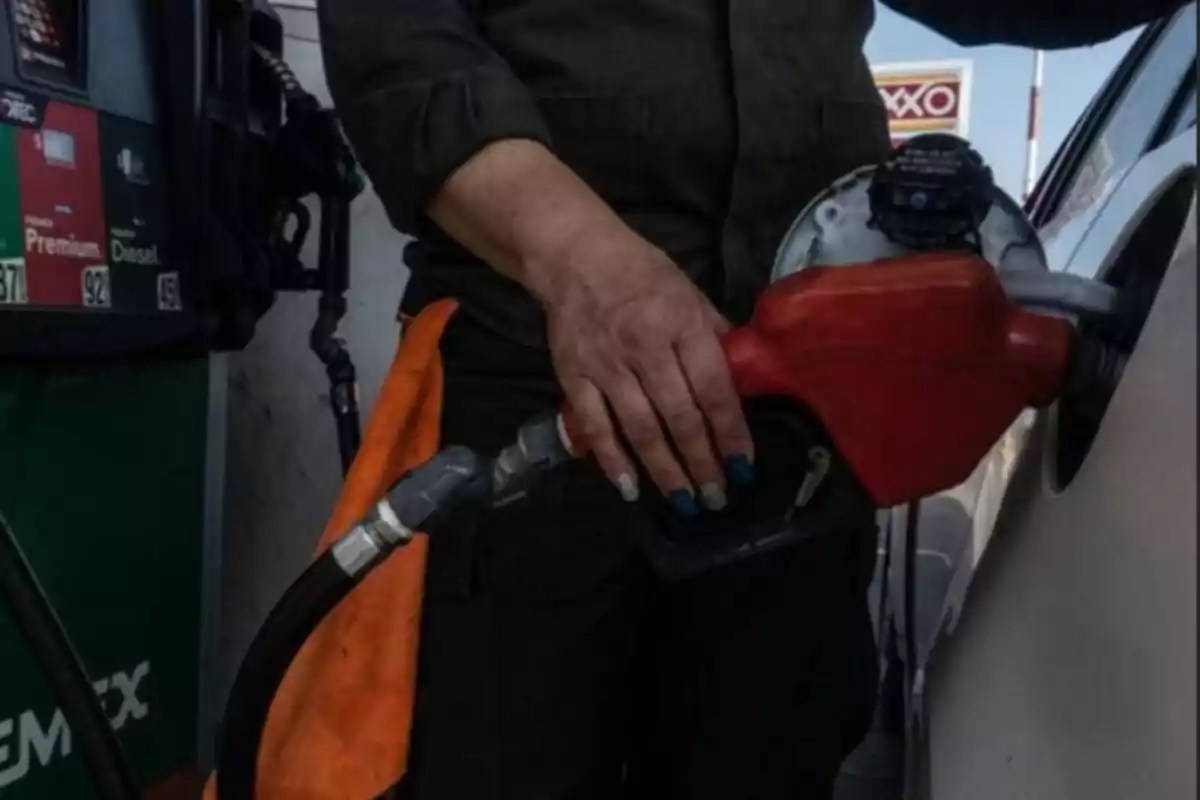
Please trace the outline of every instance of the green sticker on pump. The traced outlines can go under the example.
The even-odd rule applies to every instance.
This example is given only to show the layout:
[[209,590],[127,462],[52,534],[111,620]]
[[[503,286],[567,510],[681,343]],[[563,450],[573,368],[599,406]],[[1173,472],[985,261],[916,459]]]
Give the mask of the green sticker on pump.
[[7,125],[0,124],[0,259],[24,258],[24,251],[18,164],[16,151],[15,130]]
[[15,129],[0,123],[0,306],[27,305],[29,301],[24,251],[18,166],[16,151]]

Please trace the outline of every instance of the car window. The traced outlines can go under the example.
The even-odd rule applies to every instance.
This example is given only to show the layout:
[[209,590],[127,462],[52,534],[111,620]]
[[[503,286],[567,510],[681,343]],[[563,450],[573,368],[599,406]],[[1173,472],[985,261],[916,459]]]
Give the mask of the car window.
[[1171,138],[1196,125],[1197,117],[1197,88],[1194,74],[1186,86],[1182,100],[1175,113],[1175,118],[1170,124],[1166,138]]
[[1191,78],[1196,55],[1196,7],[1193,3],[1180,13],[1158,39],[1123,89],[1121,95],[1073,173],[1063,177],[1066,186],[1054,208],[1042,210],[1038,217],[1047,222],[1042,234],[1049,237],[1068,222],[1094,206],[1113,189],[1124,171],[1146,152],[1184,80]]
[[1153,49],[1168,23],[1160,22],[1144,28],[1077,119],[1039,177],[1033,191],[1027,201],[1027,210],[1039,230],[1057,209],[1072,177],[1078,169],[1089,146],[1102,130],[1111,111],[1147,56]]

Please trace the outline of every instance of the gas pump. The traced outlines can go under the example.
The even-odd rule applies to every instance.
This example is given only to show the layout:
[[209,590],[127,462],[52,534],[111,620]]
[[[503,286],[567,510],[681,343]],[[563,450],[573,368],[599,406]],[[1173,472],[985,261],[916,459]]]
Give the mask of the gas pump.
[[187,75],[198,53],[197,24],[187,25],[182,8],[122,0],[102,13],[84,0],[10,0],[0,24],[0,35],[12,58],[0,60],[0,123],[0,174],[4,175],[2,275],[0,279],[0,358],[81,359],[233,343],[222,320],[238,314],[220,293],[215,302],[206,302],[207,285],[228,282],[230,272],[248,273],[235,254],[204,246],[213,226],[207,206],[220,187],[205,186],[205,128],[176,105],[195,113],[206,105]]
[[[81,358],[148,353],[183,354],[244,348],[277,291],[345,292],[348,204],[364,187],[332,115],[300,87],[281,57],[283,27],[268,6],[226,0],[182,5],[119,0],[101,13],[85,0],[9,0],[9,14],[0,20],[0,36],[15,54],[11,65],[0,58],[0,244],[0,358]],[[324,256],[318,270],[304,270],[297,257],[312,220],[298,199],[310,195],[321,197]],[[337,302],[329,300],[322,327],[335,320]]]
[[[197,736],[209,736],[198,718],[204,553],[206,489],[211,354],[245,348],[278,291],[317,292],[318,310],[307,346],[326,367],[343,468],[359,446],[354,364],[337,333],[349,280],[349,204],[364,186],[332,114],[304,92],[282,59],[283,26],[264,1],[4,0],[0,13],[0,539],[0,784],[4,798],[119,797],[137,791],[156,800],[196,796]],[[301,264],[299,249],[314,227],[321,247],[315,270]],[[316,224],[302,199],[315,197],[321,210]]]

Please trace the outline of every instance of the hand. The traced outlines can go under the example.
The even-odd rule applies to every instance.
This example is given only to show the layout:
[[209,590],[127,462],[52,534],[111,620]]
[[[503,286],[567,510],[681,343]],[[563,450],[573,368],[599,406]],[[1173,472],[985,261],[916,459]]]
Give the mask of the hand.
[[[428,208],[429,215],[449,234],[498,271],[525,286],[547,310],[550,344],[555,367],[579,428],[604,471],[630,501],[638,497],[637,474],[618,438],[610,411],[651,478],[685,516],[697,513],[696,486],[705,505],[717,509],[725,503],[723,457],[729,476],[740,484],[753,481],[753,445],[718,337],[728,325],[665,254],[637,235],[576,175],[540,143],[504,139],[484,147],[449,177]],[[686,468],[674,454],[660,423],[661,416]]]
[[[739,484],[753,481],[753,444],[719,339],[729,325],[667,255],[622,225],[579,237],[556,270],[553,289],[542,296],[548,317],[548,335],[554,365],[579,430],[605,473],[628,501],[638,498],[637,474],[616,434],[613,417],[654,483],[685,517],[698,513],[696,493],[705,507],[718,510],[726,504],[726,473]],[[668,442],[668,433],[682,459],[682,465]]]

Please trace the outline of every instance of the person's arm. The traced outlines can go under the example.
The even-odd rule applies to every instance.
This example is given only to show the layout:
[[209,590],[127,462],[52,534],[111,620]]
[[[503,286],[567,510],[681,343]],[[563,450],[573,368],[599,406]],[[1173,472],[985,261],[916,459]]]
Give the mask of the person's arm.
[[520,138],[549,144],[549,134],[533,97],[496,52],[480,37],[467,0],[320,0],[318,10],[325,71],[337,112],[356,154],[393,222],[400,231],[414,235],[426,206],[450,174],[490,142]]
[[880,0],[885,6],[930,28],[963,46],[1002,44],[1049,49],[1058,49],[1098,44],[1136,27],[1168,15],[1188,4],[1183,0]]
[[[718,338],[726,323],[666,254],[631,230],[588,185],[554,155],[548,133],[530,93],[479,34],[464,0],[323,0],[319,7],[326,69],[333,98],[353,147],[398,229],[414,234],[423,215],[502,274],[522,283],[547,311],[549,341],[558,377],[596,459],[629,500],[637,496],[635,471],[617,437],[613,417],[658,487],[687,511],[694,507],[694,486],[711,507],[723,504],[724,475],[718,453],[747,474],[754,449]],[[683,459],[677,459],[668,444],[660,416]]]

